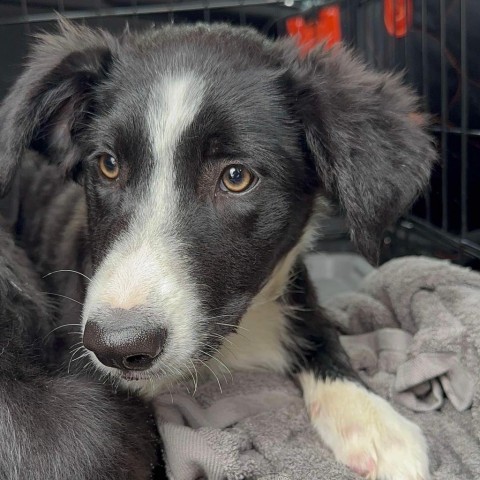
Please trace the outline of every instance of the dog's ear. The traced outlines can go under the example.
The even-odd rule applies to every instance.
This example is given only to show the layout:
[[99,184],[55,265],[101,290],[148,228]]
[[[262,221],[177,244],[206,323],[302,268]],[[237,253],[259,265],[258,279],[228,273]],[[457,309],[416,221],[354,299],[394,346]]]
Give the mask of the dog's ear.
[[6,192],[21,159],[27,149],[32,149],[47,155],[52,161],[56,162],[67,172],[73,172],[79,161],[75,146],[75,138],[82,126],[86,115],[92,112],[93,93],[95,88],[106,76],[113,60],[116,43],[115,39],[107,33],[77,26],[64,20],[60,20],[58,34],[40,34],[27,62],[26,69],[16,82],[0,107],[0,196]]
[[344,212],[350,229],[352,239],[363,254],[372,263],[377,263],[383,231],[410,207],[417,196],[427,184],[436,155],[431,139],[425,130],[428,119],[419,112],[416,97],[402,82],[398,76],[371,71],[349,51],[340,46],[328,51],[321,48],[302,56],[291,42],[280,42],[275,45],[286,69],[287,90],[292,93],[292,106],[304,129],[307,153],[315,166],[323,192],[340,206]]

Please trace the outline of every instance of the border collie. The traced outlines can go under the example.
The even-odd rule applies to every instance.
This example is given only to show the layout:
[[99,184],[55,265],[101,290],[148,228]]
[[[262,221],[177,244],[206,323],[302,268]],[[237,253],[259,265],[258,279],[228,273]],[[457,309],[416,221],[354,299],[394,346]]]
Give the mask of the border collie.
[[[429,479],[427,445],[420,429],[363,385],[348,360],[327,317],[318,305],[301,257],[329,204],[338,205],[346,216],[354,243],[370,261],[376,262],[383,229],[407,209],[427,182],[435,155],[414,95],[393,75],[373,72],[344,48],[318,49],[303,55],[292,40],[272,42],[251,30],[221,25],[172,26],[117,38],[106,32],[61,22],[59,34],[40,36],[24,71],[0,110],[0,187],[5,193],[27,149],[41,153],[35,172],[24,180],[21,234],[41,271],[76,270],[91,280],[56,281],[55,291],[84,303],[82,312],[64,311],[61,322],[82,321],[83,342],[97,370],[148,397],[197,372],[212,375],[228,369],[246,370],[267,369],[294,377],[301,387],[312,424],[338,460],[365,477],[394,480]],[[63,187],[56,179],[66,172],[84,187]]]

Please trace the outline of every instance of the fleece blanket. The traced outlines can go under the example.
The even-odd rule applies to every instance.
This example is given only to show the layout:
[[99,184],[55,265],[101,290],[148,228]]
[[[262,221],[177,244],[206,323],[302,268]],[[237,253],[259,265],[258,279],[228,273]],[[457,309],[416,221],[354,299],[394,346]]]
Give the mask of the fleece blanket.
[[[355,367],[369,386],[422,428],[429,444],[432,478],[440,480],[480,479],[480,274],[445,262],[421,257],[407,257],[392,261],[367,275],[355,292],[349,292],[345,285],[336,285],[341,293],[323,302],[341,334],[341,340]],[[200,385],[194,398],[186,393],[178,392],[155,399],[159,429],[164,443],[164,454],[169,477],[175,480],[191,480],[202,478],[213,480],[261,479],[268,480],[351,479],[360,478],[336,461],[311,428],[299,390],[288,378],[266,372],[247,373],[238,372],[222,381],[222,394],[216,381]],[[313,279],[320,283],[322,261],[314,258]]]

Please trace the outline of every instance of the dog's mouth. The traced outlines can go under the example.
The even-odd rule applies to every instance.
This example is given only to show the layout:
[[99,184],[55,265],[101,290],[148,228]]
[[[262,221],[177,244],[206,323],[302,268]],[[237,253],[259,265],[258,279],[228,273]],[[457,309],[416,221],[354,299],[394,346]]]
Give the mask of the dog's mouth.
[[117,374],[122,380],[130,382],[131,381],[142,381],[151,379],[153,376],[145,372],[131,371],[118,370],[118,374]]

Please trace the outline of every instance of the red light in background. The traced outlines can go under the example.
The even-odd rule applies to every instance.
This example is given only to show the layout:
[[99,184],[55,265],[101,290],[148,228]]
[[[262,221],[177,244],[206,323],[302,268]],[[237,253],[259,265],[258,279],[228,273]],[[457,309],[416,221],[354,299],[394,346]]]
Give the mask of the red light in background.
[[413,5],[412,0],[384,0],[384,20],[385,26],[389,35],[399,38],[405,37],[412,24],[413,18]]
[[287,33],[291,36],[297,37],[300,45],[304,53],[311,49],[320,43],[324,42],[329,49],[337,43],[341,41],[342,37],[341,32],[341,15],[339,6],[335,5],[319,9],[316,20],[308,21],[301,16],[297,16],[287,19],[286,24]]

